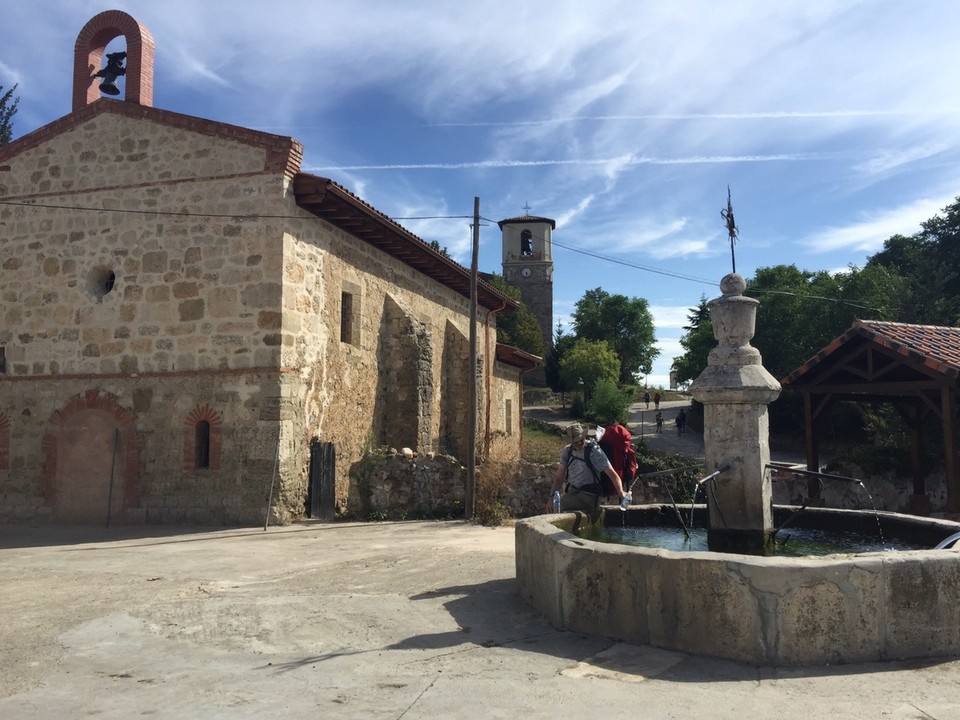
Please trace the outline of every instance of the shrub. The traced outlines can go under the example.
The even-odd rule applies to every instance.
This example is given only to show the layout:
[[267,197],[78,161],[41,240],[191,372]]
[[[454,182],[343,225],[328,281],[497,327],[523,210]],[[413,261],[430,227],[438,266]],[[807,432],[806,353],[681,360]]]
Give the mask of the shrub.
[[617,387],[616,383],[608,379],[597,381],[589,408],[591,417],[604,424],[612,420],[625,423],[628,418],[628,408],[632,401],[632,387],[629,393],[625,392]]

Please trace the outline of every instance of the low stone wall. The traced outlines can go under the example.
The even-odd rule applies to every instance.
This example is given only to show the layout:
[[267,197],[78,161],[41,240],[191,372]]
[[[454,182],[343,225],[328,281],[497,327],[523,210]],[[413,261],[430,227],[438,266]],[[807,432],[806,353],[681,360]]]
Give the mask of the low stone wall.
[[[846,509],[860,509],[923,514],[947,512],[948,495],[944,470],[941,468],[927,475],[924,481],[925,492],[919,505],[917,497],[913,495],[913,484],[910,478],[899,476],[893,471],[868,475],[859,467],[853,464],[846,463],[831,469],[832,473],[847,477],[862,479],[864,485],[836,480],[824,480],[820,489],[820,496],[825,506]],[[798,504],[808,496],[808,480],[806,476],[792,475],[788,470],[775,474],[773,484],[774,502],[784,504]]]
[[570,513],[529,518],[516,524],[516,578],[520,595],[559,629],[590,633],[638,644],[768,666],[797,666],[960,655],[960,551],[944,550],[874,553],[801,558],[762,557],[706,552],[676,552],[589,541],[568,532],[581,515]]
[[[360,504],[371,517],[389,518],[462,516],[466,482],[466,469],[455,457],[430,453],[420,455],[407,450],[390,449],[379,462],[372,465],[365,477],[355,481],[354,486],[361,497]],[[541,513],[546,503],[557,464],[509,463],[487,462],[477,472],[478,496],[501,504],[512,517],[527,517]]]
[[452,515],[462,515],[465,494],[466,470],[453,456],[430,454],[419,455],[407,449],[400,452],[391,448],[379,462],[372,466],[367,477],[359,479],[355,486],[363,498],[360,503],[371,517],[398,519],[409,517],[444,517]]

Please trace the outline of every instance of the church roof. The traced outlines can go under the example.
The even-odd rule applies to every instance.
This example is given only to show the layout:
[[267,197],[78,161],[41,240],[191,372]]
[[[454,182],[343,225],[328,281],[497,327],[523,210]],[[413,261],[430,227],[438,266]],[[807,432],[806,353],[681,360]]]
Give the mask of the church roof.
[[[463,295],[469,298],[471,281],[469,270],[443,254],[331,179],[298,172],[293,183],[298,206],[378,248]],[[477,303],[490,310],[517,309],[517,303],[494,287],[478,277],[477,286]]]
[[502,232],[504,225],[511,224],[538,223],[546,223],[550,224],[552,229],[556,229],[556,222],[554,219],[537,216],[523,215],[502,220],[497,223]]
[[101,99],[82,107],[5,145],[0,148],[0,163],[75,128],[96,117],[108,113],[156,123],[242,144],[263,148],[266,152],[265,172],[280,171],[291,177],[299,171],[303,155],[303,146],[291,137],[281,136],[139,104],[106,99]]
[[885,380],[893,380],[896,372],[893,366],[877,367],[875,362],[871,362],[869,368],[860,368],[845,358],[864,346],[869,346],[896,360],[903,366],[928,376],[939,376],[952,381],[960,379],[960,328],[942,326],[922,325],[870,320],[855,320],[851,328],[835,339],[813,357],[780,382],[797,387],[815,384],[826,375],[837,376],[853,373],[862,382],[876,375],[878,381],[883,374]]
[[542,358],[529,353],[513,346],[501,343],[497,343],[496,348],[496,357],[497,361],[528,371],[535,369],[542,363]]

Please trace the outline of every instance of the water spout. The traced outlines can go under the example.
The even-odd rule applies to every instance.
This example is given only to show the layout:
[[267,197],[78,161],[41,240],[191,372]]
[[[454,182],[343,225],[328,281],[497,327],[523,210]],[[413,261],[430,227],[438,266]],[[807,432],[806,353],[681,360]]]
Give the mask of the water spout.
[[[822,493],[824,480],[843,482],[849,483],[857,487],[865,493],[870,502],[877,525],[878,533],[881,546],[886,547],[885,539],[878,509],[872,496],[861,479],[856,478],[789,467],[786,468],[777,464],[768,464],[765,469],[785,472],[796,475],[806,476],[816,479],[819,484],[821,492],[818,496]],[[772,537],[789,522],[805,510],[809,501],[805,500],[800,509],[783,524],[773,532]]]
[[[693,524],[693,517],[696,497],[700,486],[707,482],[713,480],[722,473],[730,470],[730,465],[724,465],[724,466],[697,481],[694,487],[692,495],[690,511],[690,523],[691,529]],[[714,497],[714,501],[716,502],[716,497]]]
[[[660,471],[656,471],[637,475],[627,491],[632,493],[635,486],[640,480],[645,480],[655,477],[659,477],[672,475],[689,470],[702,467],[703,463]],[[684,521],[679,509],[668,486],[665,486],[665,490],[670,498],[673,508],[686,540],[690,539],[689,529],[687,525]],[[690,526],[692,527],[692,514]]]

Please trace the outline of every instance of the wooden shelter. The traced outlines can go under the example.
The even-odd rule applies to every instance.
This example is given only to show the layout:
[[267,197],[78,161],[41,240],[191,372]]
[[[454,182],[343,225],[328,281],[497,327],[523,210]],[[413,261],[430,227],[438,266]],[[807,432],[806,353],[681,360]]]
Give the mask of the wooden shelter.
[[948,514],[960,514],[960,463],[958,459],[958,390],[960,386],[960,328],[864,320],[856,320],[850,329],[781,381],[782,385],[803,392],[807,469],[819,471],[818,422],[833,403],[842,400],[891,402],[908,424],[912,438],[913,509],[921,511],[930,509],[925,492],[921,429],[924,421],[932,414],[941,420],[944,440]]

